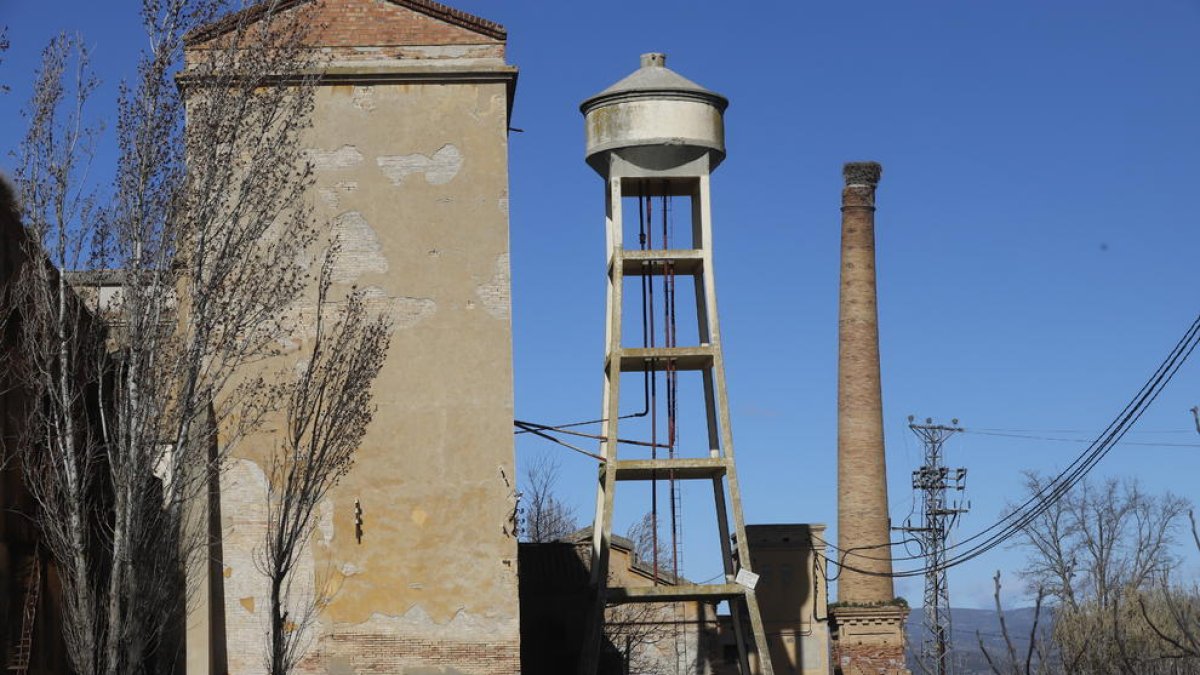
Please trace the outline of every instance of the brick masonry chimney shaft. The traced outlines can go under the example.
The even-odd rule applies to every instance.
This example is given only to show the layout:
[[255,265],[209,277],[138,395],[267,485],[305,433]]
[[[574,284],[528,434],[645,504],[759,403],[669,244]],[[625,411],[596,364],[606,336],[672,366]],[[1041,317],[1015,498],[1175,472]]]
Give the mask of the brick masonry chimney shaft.
[[[891,574],[890,548],[886,545],[890,538],[882,413],[875,261],[874,211],[876,186],[881,176],[881,166],[874,162],[857,162],[844,165],[845,186],[842,195],[842,230],[839,320],[838,431],[838,558],[849,566],[878,574]],[[889,601],[894,597],[892,578],[843,569],[838,581],[838,603],[865,604]]]

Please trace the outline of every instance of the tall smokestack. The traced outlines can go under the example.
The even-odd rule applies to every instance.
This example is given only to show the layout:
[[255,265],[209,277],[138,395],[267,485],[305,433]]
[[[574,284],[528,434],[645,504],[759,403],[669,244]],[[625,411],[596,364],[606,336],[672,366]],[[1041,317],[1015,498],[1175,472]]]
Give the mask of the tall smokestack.
[[881,175],[881,165],[875,162],[857,162],[844,164],[845,186],[842,193],[842,228],[839,330],[838,435],[838,556],[846,565],[865,572],[843,569],[838,582],[838,603],[867,604],[889,602],[894,598],[889,543],[890,538],[883,429],[876,287],[874,219],[876,187]]

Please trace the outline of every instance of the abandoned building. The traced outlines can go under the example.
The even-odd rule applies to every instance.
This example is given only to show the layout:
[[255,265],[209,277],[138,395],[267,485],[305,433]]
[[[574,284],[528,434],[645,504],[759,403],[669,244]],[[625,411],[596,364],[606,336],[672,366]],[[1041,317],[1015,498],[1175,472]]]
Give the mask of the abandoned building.
[[[754,568],[759,570],[758,592],[775,674],[814,675],[830,673],[825,579],[818,566],[823,563],[813,542],[823,537],[823,525],[747,525]],[[598,671],[604,673],[707,673],[711,675],[735,675],[741,671],[731,616],[718,612],[715,603],[691,600],[656,604],[619,605],[609,609]],[[522,673],[533,675],[572,672],[579,659],[588,620],[592,532],[588,527],[568,539],[547,543],[523,543],[520,547],[521,581]],[[613,534],[610,549],[610,584],[625,587],[649,588],[656,584],[675,589],[692,582],[661,570],[656,573],[652,565],[637,556],[633,541]]]
[[[403,672],[445,668],[468,672],[511,673],[519,671],[519,632],[509,268],[507,128],[517,70],[505,62],[505,30],[499,25],[427,0],[337,0],[319,5],[311,44],[325,56],[305,152],[315,171],[318,218],[328,218],[344,245],[336,281],[390,301],[395,328],[390,355],[375,383],[378,414],[357,454],[354,468],[331,493],[304,569],[330,568],[337,591],[323,610],[321,632],[302,670],[316,673]],[[261,608],[268,590],[252,560],[264,514],[261,487],[266,479],[252,443],[233,458],[219,489],[221,558],[202,579],[209,589],[189,612],[188,673],[256,673],[262,664]],[[192,37],[187,49],[196,52],[220,37],[223,23]]]
[[[520,548],[522,582],[520,590],[522,621],[522,673],[545,673],[574,672],[579,661],[590,608],[591,531],[589,527],[566,540],[547,543],[523,543]],[[630,605],[609,611],[599,671],[609,673],[638,672],[705,672],[705,665],[713,662],[717,624],[715,606],[699,602],[679,602],[657,605]],[[653,566],[637,557],[633,541],[615,535],[611,546],[610,575],[613,581],[646,589],[658,584],[669,588],[686,581],[661,570],[656,576]]]
[[[36,507],[35,499],[25,486],[20,465],[7,443],[0,444],[0,636],[6,668],[21,666],[34,673],[68,672],[60,628],[61,618],[57,563],[40,547],[38,527],[28,516]],[[32,396],[13,375],[14,370],[22,367],[18,333],[21,329],[20,321],[2,320],[0,327],[0,437],[6,440],[19,437],[27,431],[25,420]],[[20,221],[18,209],[8,184],[0,180],[0,290],[8,297],[22,267],[40,262],[28,258],[28,235]]]
[[[733,457],[712,281],[708,175],[725,158],[723,115],[726,100],[666,68],[663,54],[646,55],[635,74],[586,102],[589,162],[604,178],[609,202],[610,264],[610,338],[606,435],[615,439],[619,373],[671,377],[680,370],[701,372],[708,402],[709,440],[699,455],[611,461],[602,470],[596,525],[561,542],[518,545],[509,264],[508,131],[518,69],[506,61],[504,27],[429,0],[327,0],[320,5],[311,45],[324,56],[304,152],[315,173],[315,204],[344,246],[335,284],[357,287],[392,309],[392,349],[375,385],[378,413],[348,473],[321,507],[319,527],[298,568],[315,584],[319,569],[329,590],[301,673],[476,674],[573,673],[588,659],[603,673],[903,673],[903,609],[891,605],[890,561],[873,556],[851,559],[840,583],[840,605],[827,609],[824,525],[743,523]],[[886,541],[887,496],[884,478],[872,237],[876,168],[853,164],[844,194],[843,268],[839,405],[839,548],[848,551]],[[268,587],[254,560],[264,524],[265,455],[270,439],[251,439],[239,447],[206,503],[210,562],[193,571],[180,671],[192,675],[263,673],[263,626]],[[611,533],[611,488],[617,480],[664,481],[710,479],[717,505],[725,578],[719,584],[700,585],[638,557],[631,542]],[[0,464],[0,613],[8,659],[26,673],[68,672],[58,642],[53,562],[38,554],[36,532],[12,512],[29,507],[13,466]],[[674,282],[676,273],[697,285],[700,339],[624,349],[619,343],[622,275]],[[619,203],[630,199],[685,198],[692,221],[684,240],[623,250]],[[188,57],[199,55],[232,24],[223,20],[188,37]],[[19,422],[20,394],[0,388],[5,435]],[[9,242],[23,235],[14,211],[7,211],[0,237]],[[0,279],[19,262],[0,257]],[[244,10],[238,20],[253,20],[261,5]],[[284,0],[285,10],[309,4],[309,0]]]

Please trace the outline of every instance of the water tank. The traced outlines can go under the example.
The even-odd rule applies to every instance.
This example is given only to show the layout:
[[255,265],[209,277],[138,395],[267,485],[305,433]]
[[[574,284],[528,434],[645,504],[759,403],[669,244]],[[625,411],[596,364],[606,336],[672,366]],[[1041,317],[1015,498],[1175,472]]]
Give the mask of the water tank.
[[666,56],[661,53],[642,54],[640,68],[615,84],[583,102],[580,108],[585,117],[587,162],[602,175],[607,175],[608,153],[619,150],[638,149],[629,156],[639,163],[649,163],[660,166],[678,165],[709,153],[711,170],[725,157],[723,113],[728,105],[728,99],[679,75],[665,66]]

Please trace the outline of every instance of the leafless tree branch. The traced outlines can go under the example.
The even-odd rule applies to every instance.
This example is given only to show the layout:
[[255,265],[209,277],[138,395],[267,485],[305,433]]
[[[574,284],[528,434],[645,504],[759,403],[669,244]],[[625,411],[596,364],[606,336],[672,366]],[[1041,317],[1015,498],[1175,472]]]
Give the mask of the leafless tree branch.
[[[279,0],[263,0],[261,13],[232,13],[227,32],[207,42],[187,42],[187,34],[235,8],[227,0],[144,0],[141,13],[148,39],[134,79],[122,85],[116,131],[120,151],[110,200],[97,202],[88,175],[96,135],[87,106],[96,86],[81,39],[61,35],[47,48],[27,117],[29,123],[16,176],[30,242],[21,276],[0,294],[5,317],[20,316],[17,377],[36,403],[13,455],[24,457],[26,481],[37,503],[39,527],[64,580],[64,628],[72,668],[85,675],[160,672],[177,657],[172,642],[181,633],[187,572],[206,552],[205,530],[188,526],[187,514],[235,445],[287,403],[287,432],[280,445],[293,459],[280,463],[282,482],[270,498],[279,526],[271,569],[280,580],[279,605],[285,607],[296,548],[311,530],[312,508],[349,465],[348,454],[370,419],[369,389],[387,342],[385,321],[367,318],[362,294],[350,293],[338,318],[327,326],[328,266],[315,263],[325,226],[313,220],[308,198],[313,176],[300,144],[309,124],[318,54],[305,45],[312,23],[304,7],[282,11]],[[284,386],[271,370],[286,349],[286,338],[316,317],[316,339],[305,370],[295,386]],[[316,285],[319,297],[312,313],[304,309],[303,295]],[[279,663],[294,663],[295,643],[288,638]],[[282,609],[276,628],[290,620]]]
[[313,341],[300,375],[290,386],[286,416],[284,441],[271,458],[268,485],[268,514],[265,544],[260,564],[270,582],[270,650],[268,666],[272,675],[285,675],[293,671],[310,643],[310,630],[320,609],[329,600],[315,589],[306,593],[297,588],[296,567],[303,548],[308,544],[316,524],[316,510],[336,483],[348,472],[375,410],[371,403],[371,387],[382,366],[388,348],[391,320],[384,315],[370,316],[362,292],[350,292],[336,321],[330,326],[326,319],[338,249],[335,243],[326,254],[320,275]]
[[568,536],[578,530],[578,522],[573,508],[558,497],[554,490],[559,477],[560,465],[555,457],[545,454],[537,456],[529,462],[525,472],[524,489],[521,494],[523,517],[522,537],[525,541],[539,543],[556,541]]
[[[1178,621],[1182,608],[1194,606],[1196,594],[1165,582],[1180,560],[1174,552],[1179,521],[1188,507],[1187,501],[1170,494],[1148,495],[1133,481],[1108,480],[1100,484],[1084,484],[1058,501],[1022,533],[1029,556],[1025,573],[1057,603],[1049,633],[1049,647],[1032,644],[1025,661],[1031,662],[1033,648],[1044,665],[1047,653],[1056,656],[1064,673],[1179,673],[1200,671],[1200,661],[1187,652],[1186,622]],[[1043,485],[1039,476],[1027,475],[1027,490],[1034,493]]]

